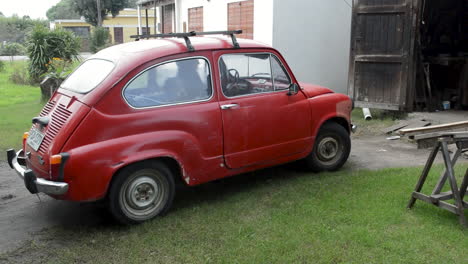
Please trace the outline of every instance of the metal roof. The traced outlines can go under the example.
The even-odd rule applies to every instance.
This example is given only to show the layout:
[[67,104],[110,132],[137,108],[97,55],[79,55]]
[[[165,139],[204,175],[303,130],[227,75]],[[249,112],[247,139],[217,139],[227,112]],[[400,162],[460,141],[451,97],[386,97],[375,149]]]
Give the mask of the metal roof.
[[140,6],[155,6],[153,5],[159,6],[169,4],[171,4],[175,2],[174,0],[141,0],[136,3],[136,4]]

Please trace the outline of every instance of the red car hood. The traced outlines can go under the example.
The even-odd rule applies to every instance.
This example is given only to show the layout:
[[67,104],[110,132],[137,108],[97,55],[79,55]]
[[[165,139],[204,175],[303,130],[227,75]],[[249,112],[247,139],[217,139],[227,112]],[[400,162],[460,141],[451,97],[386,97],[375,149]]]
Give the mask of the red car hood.
[[321,95],[330,93],[334,93],[331,89],[317,85],[310,84],[306,83],[299,82],[300,87],[304,89],[303,90],[308,97],[310,98]]

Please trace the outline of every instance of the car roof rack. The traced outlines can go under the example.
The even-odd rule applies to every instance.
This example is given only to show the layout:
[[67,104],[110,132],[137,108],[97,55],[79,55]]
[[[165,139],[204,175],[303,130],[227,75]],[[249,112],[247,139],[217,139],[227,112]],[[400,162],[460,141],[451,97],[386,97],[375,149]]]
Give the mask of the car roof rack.
[[197,32],[193,31],[185,33],[174,33],[160,34],[138,35],[131,35],[130,38],[135,38],[136,40],[137,41],[143,38],[149,39],[150,38],[184,38],[187,47],[190,52],[195,51],[195,50],[189,38],[189,37],[207,35],[229,35],[231,38],[234,48],[240,48],[239,44],[235,36],[237,34],[241,34],[243,30],[233,30],[229,31],[217,31],[201,32]]

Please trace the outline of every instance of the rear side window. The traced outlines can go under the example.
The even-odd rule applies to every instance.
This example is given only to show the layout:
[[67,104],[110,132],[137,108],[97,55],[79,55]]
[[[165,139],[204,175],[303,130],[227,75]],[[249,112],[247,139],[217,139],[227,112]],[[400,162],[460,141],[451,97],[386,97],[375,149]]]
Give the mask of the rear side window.
[[201,101],[211,98],[212,92],[210,68],[208,63],[205,59],[197,58],[192,58],[164,63],[148,69],[144,71],[129,82],[123,92],[124,99],[133,107],[138,108],[150,107]]
[[107,77],[114,67],[114,64],[110,61],[98,59],[93,59],[86,61],[82,64],[61,84],[61,88],[67,89],[73,91],[80,93],[86,93],[91,91],[98,85]]

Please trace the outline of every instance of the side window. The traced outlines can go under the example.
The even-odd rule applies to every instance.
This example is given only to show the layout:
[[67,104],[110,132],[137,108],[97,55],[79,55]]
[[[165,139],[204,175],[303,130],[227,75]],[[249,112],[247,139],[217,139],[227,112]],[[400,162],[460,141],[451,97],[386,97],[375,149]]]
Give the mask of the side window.
[[225,54],[227,55],[222,55],[219,61],[221,83],[224,95],[228,97],[232,97],[258,93],[262,93],[288,89],[290,85],[291,81],[285,69],[276,56],[269,54]]
[[146,70],[129,82],[124,90],[123,95],[127,102],[132,106],[137,108],[159,106],[172,104],[199,101],[208,99],[212,96],[211,78],[209,65],[205,59],[195,58],[164,63]]
[[291,81],[286,71],[281,63],[277,57],[272,55],[271,58],[271,68],[272,68],[274,84],[275,90],[282,90],[289,89],[289,87],[291,83]]
[[221,84],[224,95],[228,97],[232,97],[251,94],[269,92],[274,91],[271,73],[270,56],[269,54],[227,54],[221,56],[219,63]]

